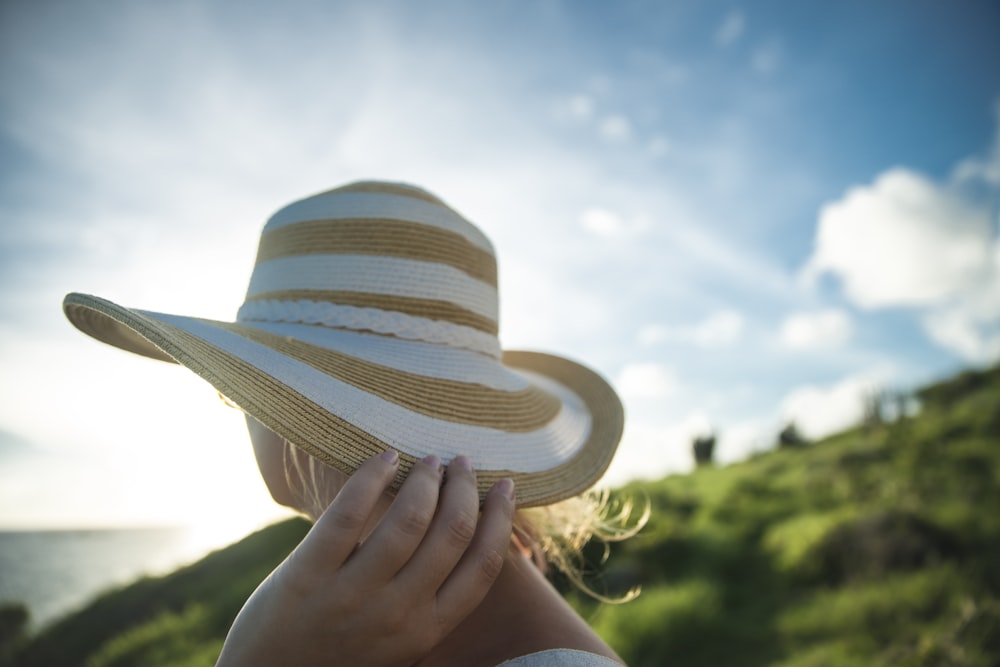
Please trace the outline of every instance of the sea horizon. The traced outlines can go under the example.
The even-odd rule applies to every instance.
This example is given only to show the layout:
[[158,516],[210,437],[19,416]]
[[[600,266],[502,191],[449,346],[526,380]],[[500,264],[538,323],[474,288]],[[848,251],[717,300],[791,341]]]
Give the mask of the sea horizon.
[[127,585],[143,577],[163,575],[196,561],[209,553],[241,539],[248,531],[234,535],[206,535],[203,527],[183,525],[136,527],[44,527],[38,528],[12,527],[0,528],[0,605],[25,604],[29,612],[29,631],[33,633],[87,604],[102,592]]

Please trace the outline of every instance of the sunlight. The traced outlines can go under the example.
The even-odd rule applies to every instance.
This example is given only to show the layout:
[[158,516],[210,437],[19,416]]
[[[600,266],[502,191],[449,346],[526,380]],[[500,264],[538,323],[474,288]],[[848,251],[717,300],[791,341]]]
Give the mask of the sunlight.
[[[271,499],[257,469],[240,411],[224,406],[211,386],[183,367],[148,360],[104,346],[80,335],[53,349],[43,342],[20,346],[17,355],[2,354],[3,366],[24,379],[18,386],[0,386],[5,423],[13,433],[32,433],[30,446],[5,461],[0,496],[0,525],[31,525],[54,527],[126,527],[180,525],[193,527],[193,540],[203,548],[218,546],[285,515]],[[18,482],[19,470],[45,470],[30,477],[31,484]],[[94,397],[101,411],[78,399],[85,396]]]

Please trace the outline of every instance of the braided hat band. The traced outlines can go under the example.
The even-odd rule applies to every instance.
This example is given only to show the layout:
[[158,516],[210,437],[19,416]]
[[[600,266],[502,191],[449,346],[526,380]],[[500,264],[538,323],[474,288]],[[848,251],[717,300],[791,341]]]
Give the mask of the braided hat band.
[[497,273],[493,247],[483,233],[432,194],[411,186],[377,182],[354,183],[293,203],[274,214],[264,228],[246,299],[233,323],[125,308],[98,297],[71,293],[64,301],[64,313],[77,328],[102,341],[149,357],[180,363],[194,371],[258,421],[315,457],[350,474],[366,459],[390,447],[399,452],[402,463],[393,487],[397,489],[413,463],[432,453],[447,461],[459,454],[468,454],[478,473],[481,495],[502,476],[515,479],[520,506],[548,504],[579,493],[595,483],[610,463],[624,424],[621,404],[611,387],[596,373],[567,359],[542,353],[502,351],[499,343]]

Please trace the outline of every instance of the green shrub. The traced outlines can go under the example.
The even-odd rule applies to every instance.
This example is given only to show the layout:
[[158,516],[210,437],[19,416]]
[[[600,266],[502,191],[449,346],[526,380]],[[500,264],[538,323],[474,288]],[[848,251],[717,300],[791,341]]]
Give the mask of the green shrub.
[[715,621],[721,610],[721,596],[711,582],[695,580],[675,585],[660,586],[646,591],[636,600],[624,605],[603,607],[593,621],[595,629],[619,652],[629,665],[658,665],[677,664],[673,657],[682,652],[691,652],[711,641]]
[[206,608],[201,605],[192,605],[180,613],[167,612],[114,638],[100,647],[86,663],[87,667],[179,667],[183,665],[209,667],[215,664],[223,643],[222,638],[213,635]]
[[909,570],[937,563],[945,559],[957,557],[961,551],[958,539],[948,531],[912,513],[898,510],[879,510],[865,516],[842,523],[825,535],[810,551],[807,558],[815,560],[815,568],[826,583],[835,584],[860,579],[874,579],[899,570]]
[[783,635],[790,639],[793,646],[800,646],[815,640],[826,641],[853,636],[870,638],[876,641],[886,641],[933,623],[956,604],[957,596],[962,595],[967,586],[959,572],[948,565],[911,573],[891,575],[877,581],[831,589],[820,589],[805,597],[800,603],[788,606],[779,617],[778,626]]
[[23,643],[27,638],[27,631],[30,615],[28,608],[25,604],[17,602],[0,603],[0,666],[10,665],[10,657]]
[[819,561],[813,554],[833,529],[855,518],[857,512],[852,508],[842,508],[834,511],[821,513],[810,513],[794,516],[770,526],[763,536],[762,544],[767,553],[771,555],[778,570],[809,578],[817,576],[821,569]]

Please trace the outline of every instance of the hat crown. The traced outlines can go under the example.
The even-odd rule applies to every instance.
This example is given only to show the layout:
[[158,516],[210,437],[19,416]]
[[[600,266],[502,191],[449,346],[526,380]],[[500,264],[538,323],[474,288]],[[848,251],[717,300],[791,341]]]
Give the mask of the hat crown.
[[276,212],[264,227],[246,299],[237,318],[241,321],[299,322],[362,331],[470,349],[499,358],[497,271],[494,251],[488,238],[476,227],[435,196],[419,188],[402,184],[368,181],[349,184],[296,202]]

